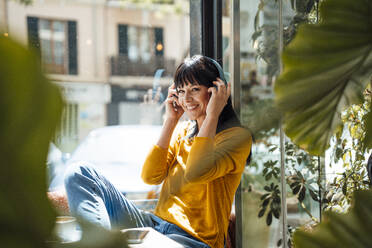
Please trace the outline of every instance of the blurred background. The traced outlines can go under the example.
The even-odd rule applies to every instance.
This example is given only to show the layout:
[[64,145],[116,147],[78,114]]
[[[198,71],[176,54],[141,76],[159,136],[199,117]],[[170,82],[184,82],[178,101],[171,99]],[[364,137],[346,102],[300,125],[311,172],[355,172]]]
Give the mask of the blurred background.
[[[62,185],[61,175],[69,163],[79,160],[86,160],[101,167],[108,177],[127,195],[136,200],[156,200],[159,188],[145,187],[139,176],[141,165],[150,145],[155,142],[163,121],[164,107],[163,103],[177,66],[185,58],[205,51],[194,46],[201,40],[211,47],[218,47],[217,58],[234,87],[234,106],[240,116],[243,125],[251,130],[256,140],[252,149],[252,160],[243,175],[235,210],[239,220],[237,235],[238,247],[273,247],[282,246],[283,220],[280,216],[281,206],[286,206],[288,214],[286,219],[288,238],[296,227],[319,223],[322,210],[328,207],[335,207],[340,200],[349,205],[349,195],[340,193],[340,186],[330,195],[338,197],[326,201],[326,183],[338,183],[342,178],[337,176],[345,162],[344,155],[355,139],[347,132],[347,125],[356,124],[359,120],[343,118],[345,133],[331,140],[331,149],[327,151],[324,157],[311,156],[284,137],[285,150],[280,152],[279,120],[280,115],[274,104],[273,87],[280,72],[279,37],[283,40],[284,46],[293,39],[300,23],[318,23],[318,1],[310,0],[293,1],[255,0],[227,0],[211,1],[189,0],[22,0],[13,1],[0,0],[0,24],[3,28],[1,35],[12,38],[33,49],[41,58],[43,70],[51,81],[61,88],[66,103],[59,129],[51,145],[48,160],[50,191]],[[205,26],[201,27],[200,12],[202,8],[213,6],[213,2],[219,4],[220,9],[204,9],[203,13],[217,13],[220,28],[218,45],[205,39]],[[280,178],[280,155],[285,154],[285,178]],[[280,182],[287,184],[286,193],[287,198],[281,202],[279,187]],[[367,112],[362,108],[350,108],[347,117]],[[361,165],[365,159],[365,154],[349,157]],[[279,32],[280,21],[284,27],[283,32]],[[128,178],[129,186],[124,183],[122,178]],[[279,1],[283,4],[279,12]],[[364,170],[360,165],[358,172]],[[134,188],[141,189],[138,193]]]

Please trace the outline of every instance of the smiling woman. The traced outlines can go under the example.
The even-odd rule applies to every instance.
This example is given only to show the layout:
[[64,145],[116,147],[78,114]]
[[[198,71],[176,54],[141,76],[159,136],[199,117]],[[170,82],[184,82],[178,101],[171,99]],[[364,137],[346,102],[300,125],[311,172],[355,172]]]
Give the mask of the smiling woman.
[[[241,175],[250,152],[251,142],[251,136],[246,130],[240,127],[240,123],[231,105],[230,94],[230,84],[227,84],[223,76],[222,70],[215,61],[207,57],[198,55],[186,60],[180,64],[176,71],[174,83],[169,89],[167,102],[166,119],[157,145],[153,147],[145,162],[142,173],[144,181],[151,184],[163,184],[158,204],[155,213],[155,218],[159,217],[166,223],[172,223],[181,228],[185,233],[168,233],[175,240],[184,244],[188,242],[201,241],[211,247],[223,247],[227,234],[228,221],[235,192],[239,184]],[[177,124],[180,117],[185,112],[192,121]],[[196,247],[191,245],[186,247]]]
[[[141,176],[147,184],[162,185],[161,191],[158,203],[154,213],[148,213],[139,209],[118,190],[116,186],[86,162],[77,163],[69,168],[66,174],[65,185],[71,213],[109,229],[113,228],[117,229],[141,227],[150,227],[187,247],[223,247],[227,236],[228,223],[235,192],[239,184],[251,147],[252,140],[250,135],[240,124],[231,106],[230,93],[230,85],[223,81],[223,76],[212,59],[202,56],[196,56],[187,60],[179,66],[175,76],[175,83],[169,89],[166,103],[166,112],[165,119],[158,142],[152,146],[144,163]],[[180,118],[185,111],[192,121],[179,123]],[[183,78],[188,80],[182,81],[178,79],[181,74]]]
[[[223,104],[222,112],[217,114],[218,120],[216,133],[220,132],[228,127],[241,126],[238,118],[232,107],[232,105],[229,88],[222,69],[218,63],[209,57],[198,55],[196,55],[191,58],[186,60],[178,66],[174,78],[175,86],[178,92],[179,102],[188,115],[191,120],[196,120],[195,114],[196,115],[203,118],[203,110],[206,114],[208,102],[213,90],[215,95],[222,98],[220,103]],[[201,121],[197,121],[197,125],[195,127],[195,133],[197,132],[197,128],[200,128]],[[193,98],[186,98],[186,89],[189,89],[189,96]],[[199,109],[199,115],[195,112]],[[193,109],[197,105],[198,109]],[[221,92],[217,92],[219,88]],[[194,105],[196,101],[198,104]],[[175,97],[174,100],[178,100]],[[223,94],[225,91],[226,95]]]

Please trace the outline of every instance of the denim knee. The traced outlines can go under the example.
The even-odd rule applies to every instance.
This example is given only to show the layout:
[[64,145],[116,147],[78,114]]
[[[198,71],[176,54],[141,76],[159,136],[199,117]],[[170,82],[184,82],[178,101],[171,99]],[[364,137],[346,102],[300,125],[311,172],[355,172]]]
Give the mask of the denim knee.
[[69,164],[68,167],[65,172],[64,177],[64,181],[65,189],[67,190],[74,185],[79,184],[79,181],[82,176],[84,171],[84,176],[89,176],[89,173],[92,177],[93,167],[93,166],[87,162],[81,161]]

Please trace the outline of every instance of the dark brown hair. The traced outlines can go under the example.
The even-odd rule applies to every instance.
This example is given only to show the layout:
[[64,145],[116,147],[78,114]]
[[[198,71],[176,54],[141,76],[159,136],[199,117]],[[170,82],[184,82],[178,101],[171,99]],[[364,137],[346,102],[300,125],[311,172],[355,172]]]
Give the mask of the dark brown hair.
[[[212,59],[208,57],[201,55],[196,55],[192,57],[185,59],[178,67],[175,73],[174,81],[176,88],[182,87],[186,84],[197,84],[206,86],[208,88],[214,86],[213,81],[216,81],[217,77],[220,77],[224,81],[223,74],[221,77],[219,71]],[[216,133],[218,133],[226,129],[233,127],[240,127],[241,124],[235,112],[232,107],[231,97],[230,96],[226,105],[222,111],[219,117]],[[196,135],[198,131],[196,124],[196,129],[193,135]]]

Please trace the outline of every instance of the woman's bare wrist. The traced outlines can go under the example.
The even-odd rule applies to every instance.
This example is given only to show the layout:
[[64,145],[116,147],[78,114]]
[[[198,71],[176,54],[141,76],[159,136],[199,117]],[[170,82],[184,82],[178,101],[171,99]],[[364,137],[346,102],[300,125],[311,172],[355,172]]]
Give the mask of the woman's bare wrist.
[[177,125],[179,118],[174,118],[170,117],[172,118],[166,118],[166,119],[163,126],[167,126],[166,125],[169,127],[175,126],[174,127]]
[[161,134],[157,143],[158,146],[164,149],[167,149],[169,145],[172,134],[179,120],[171,118],[167,118],[164,123],[163,126],[161,133]]

